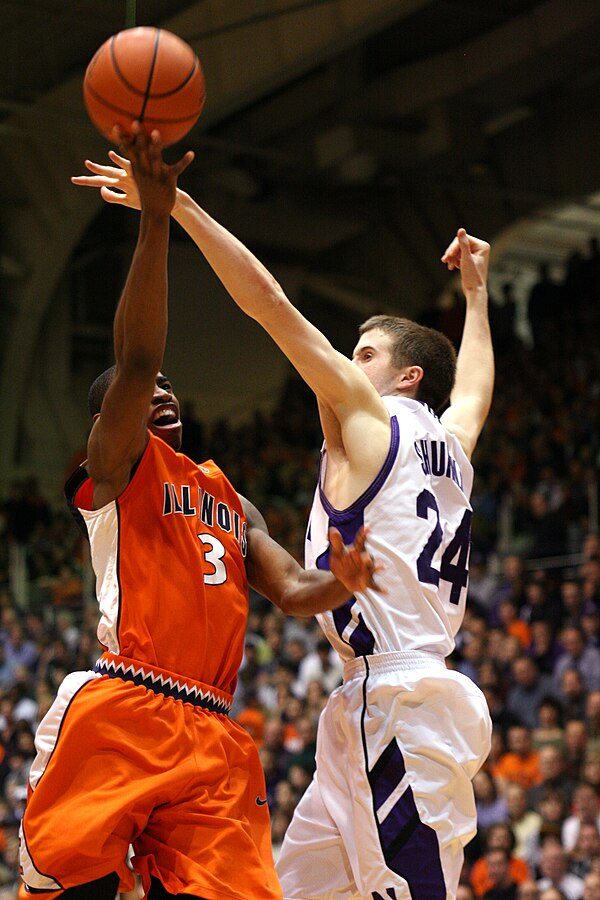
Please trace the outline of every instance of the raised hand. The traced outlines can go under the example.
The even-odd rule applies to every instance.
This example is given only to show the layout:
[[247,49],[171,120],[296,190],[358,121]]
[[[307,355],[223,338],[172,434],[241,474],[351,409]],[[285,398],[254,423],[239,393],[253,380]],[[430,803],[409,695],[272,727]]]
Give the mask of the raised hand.
[[194,159],[194,153],[189,151],[177,162],[171,165],[166,164],[162,157],[163,147],[159,131],[155,130],[148,136],[139,123],[133,122],[131,137],[127,136],[115,129],[123,150],[129,158],[129,180],[136,190],[138,206],[150,213],[169,215],[176,201],[177,178]]
[[[109,158],[114,165],[105,165],[86,159],[85,166],[92,174],[72,176],[71,180],[73,184],[99,189],[102,197],[106,202],[140,210],[141,204],[139,193],[133,171],[132,163],[129,158],[111,149],[108,153]],[[123,135],[119,135],[124,152],[129,152],[128,147],[132,144]],[[193,154],[186,163],[186,167],[193,158]]]
[[375,563],[373,558],[366,548],[367,531],[363,528],[359,530],[353,544],[345,545],[340,532],[335,528],[329,528],[329,539],[331,548],[330,557],[330,571],[351,592],[362,591],[368,588],[373,588],[385,594],[385,589],[379,588],[374,578],[375,573],[383,570],[383,565]]
[[71,176],[71,182],[77,185],[91,187],[100,189],[102,197],[106,202],[113,203],[140,210],[140,201],[136,183],[132,173],[131,163],[127,158],[110,149],[108,155],[115,166],[102,165],[86,158],[85,166],[94,175],[87,175]]
[[450,244],[441,258],[451,272],[455,268],[460,270],[462,287],[465,292],[486,286],[489,261],[490,245],[486,242],[468,234],[464,228],[459,228],[456,236]]

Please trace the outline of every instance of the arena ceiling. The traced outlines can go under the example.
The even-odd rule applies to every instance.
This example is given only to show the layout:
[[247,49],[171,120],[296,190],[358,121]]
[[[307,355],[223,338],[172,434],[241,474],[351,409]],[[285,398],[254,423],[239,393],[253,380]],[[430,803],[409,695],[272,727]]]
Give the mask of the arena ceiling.
[[[198,152],[186,186],[217,216],[264,256],[303,265],[310,290],[350,309],[414,310],[439,296],[450,286],[438,256],[459,224],[494,242],[494,279],[512,279],[524,289],[531,281],[541,260],[560,265],[574,248],[585,248],[590,235],[600,233],[600,5],[592,0],[247,0],[37,0],[0,0],[0,201],[0,376],[5,396],[23,397],[46,308],[81,236],[98,217],[102,202],[91,192],[72,189],[68,179],[86,156],[102,157],[108,147],[87,121],[81,95],[82,75],[94,51],[109,36],[133,21],[171,28],[194,46],[204,64],[208,89],[207,107],[187,143]],[[0,481],[9,464],[18,428],[9,423],[0,433]]]

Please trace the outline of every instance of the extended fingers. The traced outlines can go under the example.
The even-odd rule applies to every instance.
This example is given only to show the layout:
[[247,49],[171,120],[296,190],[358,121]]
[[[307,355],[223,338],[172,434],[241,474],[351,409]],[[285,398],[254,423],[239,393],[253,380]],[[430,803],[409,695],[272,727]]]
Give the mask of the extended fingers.
[[108,153],[109,158],[117,165],[119,166],[127,172],[129,172],[131,168],[131,164],[129,160],[125,157],[120,155],[115,151],[111,149]]
[[170,167],[173,174],[177,177],[188,167],[195,157],[194,151],[189,150],[191,151],[187,151],[181,159]]
[[103,199],[107,202],[112,203],[125,203],[127,199],[127,194],[111,190],[108,186],[103,185],[100,190],[101,195]]
[[126,177],[127,173],[125,169],[98,163],[86,158],[85,163],[86,168],[95,174],[104,176],[115,179],[121,177]]
[[442,262],[447,264],[450,271],[455,267],[460,268],[460,262],[461,248],[458,237],[455,237],[449,245],[441,258]]

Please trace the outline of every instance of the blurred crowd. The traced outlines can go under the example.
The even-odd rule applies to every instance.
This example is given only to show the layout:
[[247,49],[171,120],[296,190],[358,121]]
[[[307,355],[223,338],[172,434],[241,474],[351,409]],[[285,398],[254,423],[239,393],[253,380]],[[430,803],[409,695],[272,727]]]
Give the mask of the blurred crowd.
[[[458,900],[600,900],[600,539],[598,535],[598,484],[600,396],[600,254],[593,238],[587,254],[573,253],[561,281],[553,281],[544,265],[528,299],[530,342],[517,338],[510,284],[491,305],[498,377],[493,406],[475,457],[473,539],[467,613],[449,664],[472,678],[486,694],[494,726],[492,753],[474,782],[478,819],[478,834],[468,846]],[[98,654],[95,632],[97,617],[87,551],[68,512],[51,508],[33,478],[17,483],[2,505],[0,552],[0,900],[16,897],[18,826],[26,798],[28,772],[34,755],[34,733],[65,673],[92,667]],[[245,649],[233,713],[257,743],[265,772],[276,855],[294,809],[313,773],[318,718],[328,695],[341,681],[341,666],[313,620],[288,618],[252,591]],[[197,460],[214,457],[236,487],[263,511],[273,535],[301,561],[305,526],[314,488],[321,437],[313,395],[291,374],[276,410],[236,428],[222,420],[207,428],[195,416],[192,404],[184,404],[184,451]],[[461,309],[429,311],[424,319],[460,341]]]

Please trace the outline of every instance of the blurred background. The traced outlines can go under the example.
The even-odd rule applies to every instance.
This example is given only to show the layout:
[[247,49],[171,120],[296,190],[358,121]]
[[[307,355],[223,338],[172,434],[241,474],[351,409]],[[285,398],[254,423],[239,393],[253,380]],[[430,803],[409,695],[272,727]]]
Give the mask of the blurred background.
[[[0,0],[0,381],[7,410],[0,426],[0,808],[3,896],[12,897],[17,883],[15,845],[35,727],[66,670],[92,664],[96,654],[93,584],[86,550],[62,509],[62,482],[86,451],[88,385],[112,360],[112,319],[136,239],[137,213],[104,204],[96,192],[69,183],[88,157],[103,163],[110,145],[90,125],[82,100],[82,79],[88,62],[101,43],[128,24],[161,25],[190,42],[202,60],[207,84],[207,105],[196,127],[167,157],[193,147],[197,157],[180,184],[261,258],[300,309],[345,353],[351,352],[359,323],[375,312],[405,315],[441,329],[458,345],[464,310],[458,282],[438,260],[459,226],[492,243],[491,314],[497,363],[497,387],[492,411],[477,452],[470,609],[452,661],[487,690],[498,739],[487,773],[480,832],[467,857],[465,891],[476,860],[485,861],[489,825],[497,820],[522,837],[515,850],[533,879],[543,879],[542,837],[556,835],[565,863],[580,879],[600,868],[600,837],[583,865],[561,827],[574,814],[573,791],[580,780],[593,783],[596,825],[600,777],[600,665],[600,546],[598,542],[600,218],[600,5],[592,0],[171,0],[33,0]],[[185,451],[197,459],[214,457],[238,488],[264,511],[274,535],[301,559],[304,528],[315,479],[320,436],[314,401],[262,330],[238,311],[184,233],[173,223],[170,259],[170,330],[165,368],[184,407]],[[312,769],[317,713],[341,674],[312,621],[284,620],[254,594],[236,711],[259,743],[267,775],[276,849]],[[509,796],[517,769],[495,768],[500,757],[536,758],[521,814]],[[538,760],[549,744],[558,749],[562,773],[547,784]],[[559,813],[540,809],[542,783],[565,794]],[[531,746],[522,752],[508,745],[511,727],[524,729]],[[577,651],[568,641],[574,625],[584,646]],[[563,683],[564,670],[579,672],[579,684]],[[556,714],[545,720],[547,698]]]

